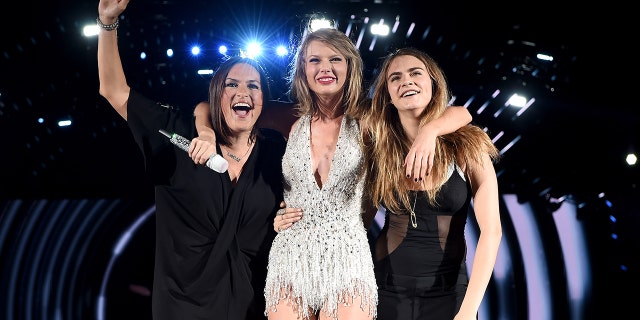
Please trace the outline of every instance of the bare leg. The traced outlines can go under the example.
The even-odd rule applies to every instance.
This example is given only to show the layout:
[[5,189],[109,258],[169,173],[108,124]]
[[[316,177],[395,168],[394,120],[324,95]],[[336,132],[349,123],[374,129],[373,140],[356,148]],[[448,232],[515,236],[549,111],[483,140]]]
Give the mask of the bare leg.
[[[316,316],[313,314],[312,310],[308,310],[309,318],[302,318],[298,317],[298,311],[299,301],[290,301],[286,299],[280,299],[276,307],[276,312],[272,308],[268,313],[268,319],[271,320],[316,320]],[[282,292],[286,289],[282,289],[280,297],[285,296]]]
[[[362,300],[359,296],[354,299],[347,305],[338,305],[337,315],[339,320],[345,319],[354,320],[371,320],[372,316],[370,314],[368,306],[363,310],[361,306]],[[321,311],[319,320],[336,320],[324,311]]]

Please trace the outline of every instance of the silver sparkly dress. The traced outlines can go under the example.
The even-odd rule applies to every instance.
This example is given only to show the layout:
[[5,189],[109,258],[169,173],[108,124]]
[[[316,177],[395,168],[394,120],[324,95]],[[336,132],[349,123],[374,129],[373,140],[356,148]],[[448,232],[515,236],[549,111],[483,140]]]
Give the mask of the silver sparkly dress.
[[308,320],[307,310],[321,310],[337,319],[337,307],[350,302],[352,297],[359,296],[362,300],[361,308],[375,318],[378,297],[371,254],[366,231],[362,220],[364,180],[364,171],[362,151],[359,142],[359,129],[357,121],[343,117],[337,144],[328,178],[321,189],[313,176],[310,143],[310,116],[303,116],[290,135],[283,159],[283,171],[285,182],[284,198],[288,207],[303,208],[303,218],[276,236],[271,247],[265,290],[266,307],[265,314],[275,309],[280,299],[286,299],[297,304],[299,317]]

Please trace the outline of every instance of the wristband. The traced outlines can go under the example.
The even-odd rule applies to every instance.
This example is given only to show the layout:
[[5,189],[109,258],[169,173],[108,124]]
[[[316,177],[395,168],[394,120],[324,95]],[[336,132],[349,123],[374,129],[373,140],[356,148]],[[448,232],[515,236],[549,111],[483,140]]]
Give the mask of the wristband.
[[115,19],[117,20],[113,23],[108,25],[103,24],[98,16],[96,19],[97,24],[100,28],[105,30],[107,31],[111,31],[116,30],[119,26],[119,19]]

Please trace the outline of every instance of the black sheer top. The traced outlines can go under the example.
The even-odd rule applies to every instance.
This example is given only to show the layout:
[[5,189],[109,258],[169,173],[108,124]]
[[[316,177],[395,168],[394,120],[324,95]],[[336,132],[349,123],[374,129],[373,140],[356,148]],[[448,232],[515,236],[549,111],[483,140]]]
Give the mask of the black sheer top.
[[465,227],[472,194],[470,186],[464,178],[460,169],[456,166],[450,170],[449,178],[442,188],[437,198],[438,206],[434,207],[429,204],[425,192],[411,191],[410,199],[415,205],[414,209],[417,225],[414,229],[411,223],[409,214],[397,214],[386,212],[385,224],[375,245],[375,263],[377,276],[388,274],[417,277],[444,277],[453,283],[457,281],[458,275],[465,258],[466,250]]

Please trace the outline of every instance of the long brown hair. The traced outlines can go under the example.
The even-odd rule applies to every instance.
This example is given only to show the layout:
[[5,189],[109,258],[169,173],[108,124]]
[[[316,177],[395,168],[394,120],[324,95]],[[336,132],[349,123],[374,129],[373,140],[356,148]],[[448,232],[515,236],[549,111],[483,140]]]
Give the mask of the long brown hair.
[[[365,158],[368,177],[367,184],[368,193],[376,206],[383,205],[392,212],[406,212],[411,208],[409,198],[410,185],[406,181],[405,170],[403,166],[404,159],[412,144],[400,121],[397,109],[392,104],[386,80],[391,63],[396,57],[410,55],[423,62],[432,81],[432,98],[420,116],[420,126],[441,116],[449,105],[450,93],[444,73],[434,59],[424,52],[414,48],[401,48],[386,56],[381,65],[379,73],[375,82],[371,108],[365,119],[368,126]],[[436,205],[437,194],[447,179],[448,169],[452,162],[469,171],[470,165],[482,165],[483,154],[488,154],[493,160],[497,160],[499,152],[487,134],[477,125],[467,125],[454,132],[440,137],[436,140],[435,159],[430,175],[433,187],[425,191],[431,204]]]

